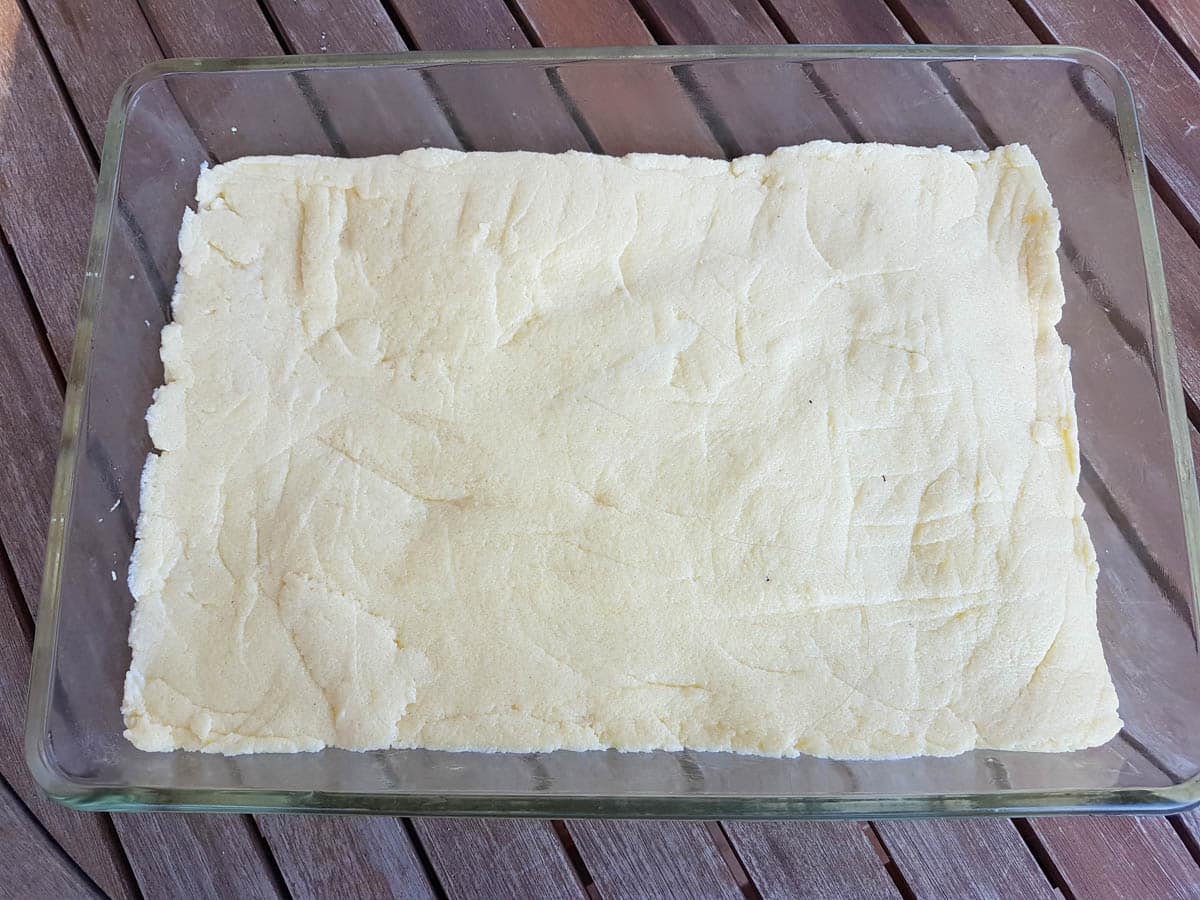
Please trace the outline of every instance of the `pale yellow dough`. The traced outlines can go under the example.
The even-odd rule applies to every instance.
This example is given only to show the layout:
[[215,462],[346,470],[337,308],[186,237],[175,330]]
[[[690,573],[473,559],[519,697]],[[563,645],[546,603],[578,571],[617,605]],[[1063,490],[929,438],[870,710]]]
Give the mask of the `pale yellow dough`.
[[1077,492],[1078,450],[1067,352],[1054,329],[1064,300],[1056,256],[1059,221],[1034,157],[1021,145],[987,153],[819,142],[728,162],[676,157],[462,153],[427,149],[379,159],[245,158],[204,172],[180,235],[182,268],[162,350],[166,379],[147,416],[156,452],[147,459],[130,584],[136,602],[123,710],[129,739],[142,749],[240,752],[397,747],[517,751],[672,748],[855,758],[956,753],[979,747],[1063,751],[1106,742],[1121,726],[1096,627],[1096,563]]

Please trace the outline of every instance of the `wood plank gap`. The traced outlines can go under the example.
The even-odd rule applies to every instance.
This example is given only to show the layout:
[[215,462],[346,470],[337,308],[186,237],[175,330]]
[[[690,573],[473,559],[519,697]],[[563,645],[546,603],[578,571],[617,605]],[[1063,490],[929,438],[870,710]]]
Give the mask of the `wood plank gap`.
[[[0,583],[6,583],[11,587],[9,603],[12,609],[12,614],[18,623],[25,638],[27,646],[32,647],[36,624],[33,615],[25,602],[23,602],[24,595],[20,588],[20,583],[7,548],[0,539]],[[24,686],[27,691],[29,686]]]
[[[803,64],[802,69],[809,80],[814,86],[846,133],[853,142],[864,142],[864,136],[825,79],[816,73],[810,65]],[[802,43],[773,2],[769,0],[759,0],[760,6],[774,27],[787,44],[795,45]]]
[[741,859],[735,846],[725,831],[723,824],[719,822],[714,821],[704,823],[712,840],[743,896],[748,900],[762,900],[762,896]]
[[881,853],[881,861],[899,893],[904,900],[917,900],[917,894],[908,882],[889,849],[880,830],[876,826],[874,822],[867,822],[865,826],[868,835]]
[[1080,453],[1080,478],[1096,492],[1106,513],[1117,527],[1152,581],[1168,600],[1174,610],[1186,623],[1192,623],[1192,607],[1187,597],[1174,583],[1145,543],[1102,479],[1084,455]]
[[1143,143],[1143,155],[1147,169],[1147,175],[1152,191],[1156,193],[1194,242],[1200,245],[1200,225],[1188,210],[1179,193],[1162,174],[1158,166],[1148,154]]
[[[423,844],[411,818],[402,818],[400,823],[411,844],[432,891],[437,900],[448,900],[448,895],[439,878],[436,870]],[[406,45],[413,46],[406,40]]]
[[670,38],[668,29],[655,13],[652,7],[648,7],[645,0],[630,0],[631,5],[638,16],[643,22],[655,42],[660,45],[673,45],[674,41]]
[[524,33],[531,46],[536,47],[544,47],[535,29],[517,0],[503,0],[513,18]]
[[[904,30],[916,44],[928,44],[932,43],[928,35],[920,26],[914,17],[909,13],[907,8],[901,0],[881,0],[894,17],[901,25]],[[958,103],[960,98],[951,96]]]
[[99,168],[99,156],[96,148],[92,145],[80,114],[70,94],[40,25],[28,4],[27,0],[16,0],[16,4],[29,27],[31,35],[50,73],[54,89],[57,93],[67,113],[68,122],[89,159],[94,177]]
[[1026,0],[1009,0],[1009,3],[1042,44],[1059,44],[1050,29],[1030,6]]
[[547,68],[545,72],[546,76],[558,98],[581,133],[590,151],[594,153],[603,154],[604,150],[602,144],[573,99],[563,84],[559,73],[555,70]]
[[[581,133],[590,150],[595,153],[604,153],[602,145],[594,131],[581,113],[576,103],[564,86],[560,76],[556,70],[547,69],[546,74],[556,94]],[[533,47],[545,47],[534,27],[519,4],[514,0],[503,0],[510,14]]]
[[[169,43],[162,34],[155,26],[155,22],[154,17],[150,15],[145,6],[144,0],[135,0],[138,8],[147,24],[148,29],[159,49],[160,53],[163,58],[169,58],[175,56]],[[191,125],[190,120],[187,124]]]
[[[70,854],[65,851],[55,838],[45,827],[39,818],[31,811],[22,798],[12,787],[4,777],[0,774],[0,790],[6,791],[9,796],[9,801],[23,813],[29,825],[38,830],[46,841],[53,849],[68,868],[86,885],[96,892],[98,897],[105,897],[109,896],[78,864]],[[19,890],[14,896],[20,896]]]
[[589,870],[570,833],[565,821],[556,819],[551,821],[552,828],[562,846],[567,859],[571,865],[584,892],[590,899],[599,900],[601,895]]
[[411,30],[403,20],[395,6],[388,0],[380,0],[380,4],[385,14],[391,22],[394,28],[400,36],[402,43],[409,49],[418,49],[418,45],[414,38]]
[[245,815],[252,840],[257,842],[260,847],[262,857],[266,862],[267,873],[272,880],[278,897],[292,900],[293,896],[278,860],[276,858],[270,843],[266,838],[255,816],[251,815]]
[[15,252],[4,230],[0,227],[0,250],[18,282],[23,296],[22,302],[24,302],[35,324],[40,348],[59,390],[60,395],[65,395],[65,376],[49,341],[47,328],[35,301],[33,292],[24,273],[21,268]]
[[1027,819],[1021,818],[1015,818],[1011,821],[1024,842],[1046,878],[1055,890],[1059,892],[1065,900],[1075,900],[1074,894],[1067,885],[1066,881],[1050,853]]
[[[334,151],[341,157],[351,157],[347,147],[334,126],[330,114],[312,87],[311,82],[303,73],[296,73],[293,78],[302,96],[307,103]],[[294,55],[299,51],[290,41],[265,0],[256,0],[257,6],[282,53],[288,55]]]
[[1168,822],[1172,827],[1194,861],[1200,866],[1200,844],[1193,833],[1184,822],[1180,816],[1168,816]]
[[1200,60],[1175,29],[1159,11],[1152,0],[1134,0],[1158,31],[1171,45],[1194,73],[1200,76]]
[[264,0],[256,0],[258,7],[282,52],[288,55],[297,54],[297,50],[287,38],[286,34]]

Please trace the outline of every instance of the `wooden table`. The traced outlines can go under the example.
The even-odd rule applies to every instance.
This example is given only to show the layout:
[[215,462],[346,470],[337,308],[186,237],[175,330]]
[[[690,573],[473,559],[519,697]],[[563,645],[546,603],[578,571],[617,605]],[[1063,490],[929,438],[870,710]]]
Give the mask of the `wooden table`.
[[402,52],[408,49],[716,43],[1069,43],[1095,47],[1119,63],[1132,80],[1139,100],[1186,390],[1200,400],[1200,155],[1200,7],[1191,0],[971,0],[734,0],[341,0],[326,7],[313,0],[0,0],[0,451],[0,589],[4,598],[0,653],[0,893],[15,896],[428,896],[775,897],[1200,897],[1200,818],[1074,818],[796,823],[457,820],[338,817],[79,814],[41,797],[22,760],[25,694],[63,392],[107,108],[119,81],[143,65],[164,56],[251,56],[298,52]]

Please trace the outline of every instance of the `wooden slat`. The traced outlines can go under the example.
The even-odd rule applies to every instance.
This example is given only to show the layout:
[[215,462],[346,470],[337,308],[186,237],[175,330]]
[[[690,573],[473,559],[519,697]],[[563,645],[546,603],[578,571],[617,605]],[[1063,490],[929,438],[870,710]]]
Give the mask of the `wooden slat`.
[[846,822],[807,823],[729,822],[725,827],[742,861],[763,897],[845,898],[895,898],[901,895],[868,837],[866,823]]
[[1015,8],[1009,3],[990,0],[964,0],[952,4],[937,0],[900,0],[900,5],[919,30],[919,39],[932,43],[1014,45],[1040,44],[1040,40],[1030,30]]
[[875,824],[887,852],[902,873],[906,884],[917,897],[931,900],[970,897],[976,900],[998,900],[1009,897],[1052,900],[1057,895],[1011,821],[1000,819],[944,819],[920,821],[882,821]]
[[1164,900],[1192,900],[1200,895],[1200,870],[1167,820],[1160,817],[1101,817],[1073,818],[1058,817],[1028,820],[1050,856],[1065,885],[1076,898],[1143,897]]
[[1028,5],[1058,42],[1092,47],[1108,56],[1121,66],[1133,85],[1139,108],[1141,129],[1148,155],[1188,214],[1194,230],[1200,221],[1200,140],[1196,140],[1196,126],[1200,126],[1200,80],[1134,0],[1094,0],[1086,16],[1072,0],[1030,0]]
[[248,816],[186,815],[163,813],[125,813],[112,816],[145,897],[274,898],[283,896],[275,882],[271,861]]
[[[0,25],[13,38],[3,42],[18,62],[12,93],[28,99],[29,115],[10,115],[4,121],[5,174],[13,189],[0,193],[0,222],[9,236],[48,329],[60,366],[68,357],[94,190],[94,173],[87,154],[71,126],[65,100],[55,89],[48,65],[13,0],[3,0]],[[115,818],[116,828],[143,893],[167,896],[179,888],[202,896],[237,893],[243,889],[259,896],[275,896],[273,869],[263,843],[247,817],[172,817],[160,815]],[[40,560],[43,550],[49,486],[58,439],[54,437],[47,452],[28,454],[22,467],[28,497],[3,497],[6,546],[17,560]],[[57,434],[62,402],[56,386],[52,396],[45,391],[54,378],[45,372],[16,390],[38,394],[24,397],[30,413],[29,427],[42,435]],[[88,40],[123,45],[118,30],[129,25],[126,15],[107,16],[93,7]],[[92,79],[102,86],[83,100],[111,94],[124,75],[119,56],[105,69],[91,69]],[[70,32],[51,23],[44,33],[62,59],[75,59],[82,45],[72,48]],[[204,878],[188,884],[189,863],[199,859],[205,863]],[[23,571],[24,600],[32,607],[38,594]],[[0,394],[9,395],[14,386],[0,383]],[[6,77],[5,60],[0,55],[0,77]],[[29,206],[38,208],[38,216],[27,216]]]
[[[626,69],[603,69],[592,66],[583,72],[569,68],[560,73],[564,88],[603,152],[614,155],[636,152],[685,153],[689,155],[720,157],[724,152],[675,77],[657,65],[633,71]],[[547,47],[624,46],[654,45],[654,39],[629,3],[624,0],[518,0],[518,7],[540,45]]]
[[1167,26],[1175,32],[1181,42],[1193,56],[1191,62],[1195,70],[1197,61],[1200,57],[1200,7],[1192,0],[1154,0],[1153,6]]
[[0,83],[5,84],[5,109],[0,121],[0,228],[4,229],[33,292],[50,341],[60,362],[69,358],[81,274],[83,270],[95,188],[87,153],[74,130],[54,84],[50,68],[15,0],[0,0]]
[[263,56],[280,54],[280,45],[255,0],[221,0],[219,12],[209,15],[198,15],[194,4],[177,0],[140,0],[140,4],[167,57],[207,56]]
[[0,536],[7,550],[24,596],[36,597],[40,584],[52,480],[58,445],[61,402],[60,388],[43,354],[40,327],[32,318],[23,289],[14,272],[7,254],[0,250],[0,307],[3,311],[0,332],[0,423],[0,480],[5,486],[5,503],[13,513],[0,516]]
[[[23,626],[25,611],[18,586],[0,558],[0,774],[55,841],[76,861],[77,865],[111,897],[133,898],[138,894],[124,863],[124,853],[107,816],[83,814],[65,808],[47,798],[36,785],[25,763],[24,750],[24,727],[26,694],[31,662],[31,636]],[[19,292],[9,293],[12,287],[4,278],[5,261],[0,259],[0,289],[8,296],[20,296]],[[8,336],[11,328],[7,325],[0,332]],[[11,348],[7,343],[0,350],[6,354]]]
[[570,821],[568,827],[583,861],[600,895],[608,900],[643,897],[691,899],[696,898],[724,898],[736,900],[742,896],[740,888],[713,843],[703,823],[666,821],[620,821],[595,819]]
[[[352,83],[317,73],[308,77],[315,97],[328,114],[347,154],[358,157],[399,152],[419,145],[458,148],[458,139],[425,82],[417,78],[372,77],[363,73]],[[402,53],[408,49],[379,0],[345,0],[333,6],[306,0],[266,0],[267,8],[281,30],[288,49],[297,53]]]
[[0,856],[0,892],[9,897],[56,898],[99,897],[103,896],[64,856],[62,852],[31,819],[19,800],[6,784],[0,781],[0,847],[4,848]]
[[281,30],[292,53],[401,53],[408,49],[392,22],[380,0],[344,0],[335,5],[314,0],[266,0],[266,7]]
[[105,123],[114,94],[122,79],[132,74],[150,62],[161,58],[161,53],[152,31],[135,0],[72,0],[68,3],[57,0],[29,0],[31,10],[43,33],[48,48],[94,147],[98,149],[102,145]]
[[289,892],[296,898],[340,897],[351,898],[391,897],[417,900],[436,896],[401,821],[395,818],[330,816],[312,817],[262,815],[256,818],[278,861]]
[[[905,62],[894,65],[871,81],[863,81],[854,70],[838,71],[834,64],[825,66],[820,77],[822,86],[832,94],[855,133],[844,136],[861,140],[915,144],[946,144],[960,150],[978,147],[980,138],[969,120],[954,103],[934,71]],[[771,5],[788,40],[806,44],[839,43],[909,43],[912,39],[882,0],[863,2],[859,0],[778,0]]]
[[[556,95],[553,86],[547,78],[533,70],[518,72],[496,70],[493,78],[482,81],[474,77],[465,78],[449,69],[430,77],[445,98],[472,149],[519,149],[559,152],[569,149],[588,150],[586,139]],[[529,42],[502,0],[484,0],[471,4],[435,4],[406,0],[389,0],[419,49],[459,50],[485,48],[528,48]]]
[[[18,558],[41,561],[54,461],[53,453],[16,442],[50,440],[49,447],[55,447],[62,400],[32,322],[20,315],[19,303],[25,303],[20,290],[5,291],[6,303],[11,304],[2,332],[6,359],[0,370],[0,408],[6,416],[20,410],[22,427],[0,429],[0,453],[20,453],[22,491],[0,491],[0,517],[5,523],[4,546]],[[115,817],[116,828],[143,893],[165,896],[168,888],[180,886],[189,862],[200,853],[209,868],[204,882],[227,890],[243,881],[263,888],[257,895],[270,896],[270,863],[261,858],[261,843],[255,834],[246,831],[248,819],[227,817],[173,817],[160,815]],[[92,872],[98,831],[80,828],[79,862]],[[17,759],[22,759],[19,738],[23,722],[23,710],[20,704],[3,711],[6,726],[13,731]],[[23,698],[28,677],[26,661],[24,673],[6,681],[15,698]],[[9,619],[3,630],[4,641],[11,642],[21,635],[16,623]],[[28,605],[36,595],[37,578],[21,594]],[[12,286],[11,273],[7,284],[0,275],[0,289]],[[119,872],[120,866],[114,861],[108,868]],[[111,877],[102,873],[106,888]],[[107,853],[114,849],[101,843]]]
[[544,820],[464,819],[417,819],[414,824],[445,891],[451,900],[519,898],[580,898],[583,890],[550,823]]

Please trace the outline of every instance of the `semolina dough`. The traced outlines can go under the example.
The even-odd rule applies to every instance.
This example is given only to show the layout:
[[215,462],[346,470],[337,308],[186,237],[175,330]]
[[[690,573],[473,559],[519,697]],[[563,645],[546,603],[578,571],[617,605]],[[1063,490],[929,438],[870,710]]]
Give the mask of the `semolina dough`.
[[151,437],[129,583],[136,601],[123,709],[129,739],[140,749],[239,753],[411,747],[505,751],[682,749],[857,758],[955,754],[975,748],[1065,751],[1106,742],[1121,726],[1096,627],[1096,560],[1077,491],[1079,457],[1067,352],[1055,330],[1064,299],[1056,255],[1059,222],[1035,158],[1021,145],[980,152],[818,142],[727,162],[652,155],[469,153],[432,149],[369,159],[249,157],[204,171],[180,234],[181,271],[161,350],[166,376],[147,415]]

